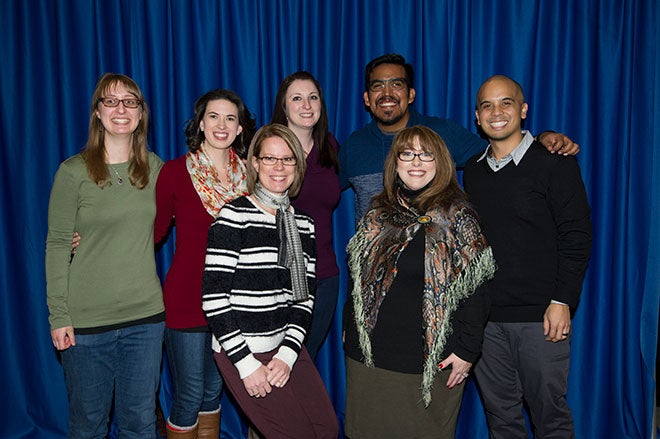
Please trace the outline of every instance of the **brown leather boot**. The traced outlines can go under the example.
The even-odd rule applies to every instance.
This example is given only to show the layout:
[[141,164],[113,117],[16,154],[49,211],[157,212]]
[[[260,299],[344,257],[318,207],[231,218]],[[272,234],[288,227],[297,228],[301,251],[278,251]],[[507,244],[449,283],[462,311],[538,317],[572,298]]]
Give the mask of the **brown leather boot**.
[[200,412],[198,415],[198,424],[197,439],[218,439],[220,432],[220,407],[216,411],[210,412]]
[[172,425],[168,421],[166,425],[167,435],[167,439],[198,439],[198,423],[192,427],[185,427],[183,428]]

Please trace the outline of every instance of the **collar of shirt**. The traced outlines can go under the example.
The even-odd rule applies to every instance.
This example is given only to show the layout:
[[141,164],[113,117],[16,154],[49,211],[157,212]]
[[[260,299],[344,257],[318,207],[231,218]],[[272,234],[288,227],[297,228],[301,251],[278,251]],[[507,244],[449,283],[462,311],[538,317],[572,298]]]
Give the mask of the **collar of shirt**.
[[489,145],[483,154],[477,161],[480,161],[486,158],[488,164],[491,169],[496,172],[502,168],[512,160],[517,166],[535,139],[528,130],[523,130],[523,139],[515,149],[511,153],[499,160],[493,157],[491,153],[491,146]]

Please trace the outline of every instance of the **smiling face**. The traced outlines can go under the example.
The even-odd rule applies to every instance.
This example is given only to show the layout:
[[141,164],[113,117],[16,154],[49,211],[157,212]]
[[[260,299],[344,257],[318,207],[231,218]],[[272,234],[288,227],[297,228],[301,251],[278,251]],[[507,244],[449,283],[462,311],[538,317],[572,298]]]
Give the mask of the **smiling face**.
[[204,133],[206,146],[215,149],[227,149],[232,145],[238,134],[242,133],[242,128],[239,123],[238,107],[233,103],[225,99],[209,100],[203,118],[200,124],[200,128]]
[[491,143],[509,143],[514,146],[519,144],[522,139],[521,127],[522,121],[526,116],[528,105],[524,101],[522,90],[511,79],[500,76],[496,76],[487,80],[479,89],[475,114],[478,124],[491,141]]
[[288,120],[288,126],[291,128],[295,127],[309,129],[313,128],[319,120],[321,115],[321,103],[319,91],[311,80],[294,80],[290,85],[287,91],[285,99],[285,110]]
[[269,137],[263,140],[259,153],[259,157],[252,157],[252,164],[257,173],[257,179],[264,189],[276,195],[281,195],[288,190],[294,180],[296,171],[296,166],[288,166],[284,165],[282,160],[278,160],[274,165],[264,165],[259,158],[266,157],[271,157],[281,159],[288,157],[296,158],[294,154],[290,149],[285,140],[280,137]]
[[[413,161],[404,161],[397,157],[397,166],[396,170],[399,177],[405,185],[407,187],[412,190],[417,190],[422,188],[432,181],[436,174],[436,164],[435,160],[431,161],[422,161],[419,156],[414,156]],[[414,154],[420,154],[425,152],[429,153],[431,151],[425,151],[421,146],[419,142],[419,138],[415,138],[412,147],[403,149],[399,154],[399,157],[402,152],[411,152]]]
[[363,93],[364,104],[368,107],[380,128],[386,131],[398,131],[406,126],[409,117],[408,106],[415,100],[415,90],[406,84],[401,89],[395,89],[392,85],[392,79],[406,79],[406,72],[403,66],[395,64],[380,64],[370,73],[370,83],[377,81],[384,81],[384,86],[381,90],[373,91],[369,89]]
[[[142,117],[142,105],[135,108],[126,108],[121,101],[116,107],[106,107],[103,103],[99,102],[96,108],[96,115],[105,129],[106,135],[115,137],[132,135],[136,129]],[[109,88],[102,96],[104,98],[112,97],[118,99],[140,99],[136,95],[132,93],[121,83],[117,83]]]

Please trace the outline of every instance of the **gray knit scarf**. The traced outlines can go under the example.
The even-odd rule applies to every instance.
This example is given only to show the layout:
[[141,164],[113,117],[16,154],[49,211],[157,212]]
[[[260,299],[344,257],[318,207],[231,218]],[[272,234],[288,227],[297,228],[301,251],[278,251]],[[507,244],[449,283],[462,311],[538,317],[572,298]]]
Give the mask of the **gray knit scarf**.
[[300,237],[295,219],[295,215],[289,209],[290,203],[287,191],[282,195],[276,195],[264,189],[262,185],[257,182],[255,186],[254,195],[258,201],[270,208],[276,209],[276,226],[280,241],[278,252],[278,264],[289,268],[291,279],[293,298],[294,301],[303,301],[308,299],[309,295],[306,274],[306,270]]

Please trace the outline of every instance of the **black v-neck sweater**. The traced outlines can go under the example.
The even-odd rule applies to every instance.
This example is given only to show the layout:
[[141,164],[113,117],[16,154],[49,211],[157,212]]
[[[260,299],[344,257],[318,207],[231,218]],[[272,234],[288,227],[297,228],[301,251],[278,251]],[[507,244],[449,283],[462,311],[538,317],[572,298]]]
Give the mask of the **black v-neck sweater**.
[[578,304],[591,247],[590,209],[578,165],[574,157],[565,157],[550,153],[540,144],[534,141],[518,165],[512,161],[496,173],[489,167],[486,158],[477,161],[481,154],[471,157],[464,170],[464,186],[481,219],[488,240],[493,250],[498,269],[488,287],[492,306],[489,320],[499,322],[535,322],[543,320],[543,315],[551,299],[568,304],[574,312]]

